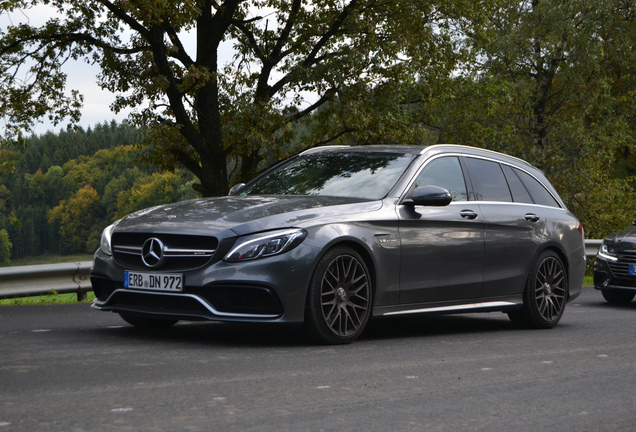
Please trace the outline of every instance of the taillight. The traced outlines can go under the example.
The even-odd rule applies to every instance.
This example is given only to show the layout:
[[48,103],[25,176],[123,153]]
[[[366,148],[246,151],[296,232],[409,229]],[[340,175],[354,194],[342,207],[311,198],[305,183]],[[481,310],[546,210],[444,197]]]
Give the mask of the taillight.
[[579,221],[577,225],[577,229],[581,234],[584,239],[585,237],[585,235],[584,228],[580,221]]

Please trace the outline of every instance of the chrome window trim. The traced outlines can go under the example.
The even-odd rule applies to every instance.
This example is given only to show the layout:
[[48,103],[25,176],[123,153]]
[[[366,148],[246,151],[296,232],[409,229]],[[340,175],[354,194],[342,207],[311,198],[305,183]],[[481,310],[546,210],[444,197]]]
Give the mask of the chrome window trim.
[[[455,156],[456,157],[475,158],[506,165],[524,172],[537,181],[550,195],[557,203],[559,207],[548,206],[543,204],[531,203],[526,203],[499,201],[493,203],[505,203],[532,205],[547,208],[566,210],[565,206],[561,199],[555,196],[545,184],[533,174],[522,166],[519,166],[507,161],[503,161],[491,158],[486,156],[463,153],[442,153],[434,155],[427,159],[412,177],[399,199],[399,203],[402,203],[415,181],[423,169],[432,161],[441,157]],[[441,144],[425,148],[420,154],[422,155],[427,151],[436,147],[441,148],[445,147],[473,149],[475,148],[458,145],[445,145]],[[460,203],[472,202],[477,203],[492,203],[494,201],[467,200],[465,201],[453,201]],[[504,156],[520,161],[524,165],[532,167],[530,164],[513,156],[505,155]],[[479,151],[489,152],[498,155],[504,155],[493,151],[485,149],[479,149]]]

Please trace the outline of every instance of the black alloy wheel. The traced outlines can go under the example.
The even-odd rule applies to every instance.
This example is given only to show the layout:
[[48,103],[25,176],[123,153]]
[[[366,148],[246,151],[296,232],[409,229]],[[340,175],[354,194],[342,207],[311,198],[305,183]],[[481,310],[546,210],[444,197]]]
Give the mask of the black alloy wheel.
[[341,246],[330,250],[319,261],[311,281],[308,294],[305,317],[305,326],[312,337],[320,342],[334,344],[342,344],[351,342],[361,334],[365,327],[371,314],[372,296],[372,285],[369,271],[364,261],[356,251],[348,247]]
[[523,327],[538,328],[552,328],[558,323],[562,316],[567,302],[568,290],[568,280],[566,270],[559,256],[554,251],[544,251],[535,261],[529,273],[523,296],[525,301],[521,310],[508,313],[512,322]]

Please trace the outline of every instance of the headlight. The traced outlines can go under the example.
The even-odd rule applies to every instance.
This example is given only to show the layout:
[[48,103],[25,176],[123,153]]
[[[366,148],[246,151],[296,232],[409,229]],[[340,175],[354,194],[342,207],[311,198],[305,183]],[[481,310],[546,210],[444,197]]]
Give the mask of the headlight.
[[111,224],[103,230],[101,238],[100,246],[100,250],[107,255],[112,256],[111,240],[112,232],[116,224]]
[[602,243],[600,247],[598,252],[598,256],[606,260],[612,261],[614,262],[618,261],[618,258],[610,254],[610,253],[606,244]]
[[224,261],[229,262],[236,262],[252,260],[271,256],[284,253],[296,247],[306,238],[307,234],[305,230],[299,229],[288,229],[247,236],[239,238],[234,248],[224,257]]

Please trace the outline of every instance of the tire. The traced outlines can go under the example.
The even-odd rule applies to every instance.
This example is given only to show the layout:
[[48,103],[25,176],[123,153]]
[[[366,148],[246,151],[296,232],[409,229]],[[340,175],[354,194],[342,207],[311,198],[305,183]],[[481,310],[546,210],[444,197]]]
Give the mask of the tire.
[[148,330],[159,330],[166,329],[176,324],[179,320],[169,319],[153,318],[143,317],[122,312],[119,312],[120,317],[125,321],[133,326]]
[[330,250],[319,260],[311,280],[306,303],[305,318],[305,327],[310,336],[315,340],[321,343],[334,344],[344,344],[352,342],[363,332],[371,314],[373,289],[369,271],[362,257],[354,250],[348,247],[340,246]]
[[601,291],[604,298],[608,303],[618,305],[624,305],[628,304],[632,301],[636,294],[636,292],[627,290],[622,290],[606,289]]
[[526,328],[545,329],[554,327],[562,317],[567,302],[568,290],[568,281],[567,272],[560,257],[554,251],[544,251],[534,262],[529,272],[523,295],[524,304],[520,310],[508,313],[510,319],[515,325]]

